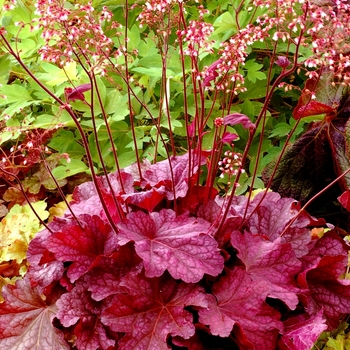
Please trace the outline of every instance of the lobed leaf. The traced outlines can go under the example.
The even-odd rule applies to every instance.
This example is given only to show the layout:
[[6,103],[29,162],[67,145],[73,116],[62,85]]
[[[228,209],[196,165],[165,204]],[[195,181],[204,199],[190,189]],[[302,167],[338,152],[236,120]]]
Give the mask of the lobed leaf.
[[78,282],[74,288],[68,293],[63,294],[56,304],[58,309],[57,316],[63,326],[68,327],[77,324],[73,331],[77,338],[76,343],[78,350],[97,350],[95,349],[107,350],[110,346],[114,346],[115,340],[110,339],[106,333],[105,325],[101,324],[100,317],[101,311],[103,307],[102,302],[97,302],[91,299],[90,294],[87,290],[87,285],[83,283]]
[[150,279],[145,277],[143,273],[139,274],[132,273],[125,277],[121,285],[126,288],[128,293],[120,293],[115,295],[110,306],[102,314],[101,322],[110,327],[113,331],[126,333],[125,337],[119,342],[119,350],[140,349],[146,349],[169,350],[166,341],[168,336],[180,336],[187,339],[195,333],[195,329],[193,323],[193,315],[184,308],[190,305],[201,307],[207,307],[204,291],[198,285],[192,284],[186,284],[182,282],[177,282],[166,274],[159,278]]
[[212,334],[222,337],[228,337],[234,329],[234,325],[238,324],[240,326],[237,331],[242,336],[247,338],[249,345],[253,349],[275,350],[277,335],[283,329],[283,325],[279,320],[280,316],[278,312],[264,303],[266,295],[267,287],[264,282],[256,282],[252,283],[250,276],[240,267],[236,267],[232,270],[227,270],[225,275],[212,286],[213,296],[208,295],[208,299],[209,307],[199,310],[199,321],[204,324],[209,325]]
[[68,350],[71,348],[64,339],[63,333],[52,325],[52,321],[56,313],[56,304],[47,304],[40,296],[36,290],[31,288],[28,278],[24,280],[18,280],[15,285],[8,285],[4,287],[2,293],[5,300],[0,306],[0,345],[1,349],[22,350]]
[[49,251],[55,254],[56,259],[63,262],[73,262],[68,269],[67,274],[71,281],[74,282],[98,263],[99,259],[103,256],[109,256],[115,251],[118,246],[117,241],[117,237],[110,225],[106,223],[98,216],[86,215],[79,215],[79,221],[80,225],[73,221],[68,223],[60,230],[55,232],[47,238],[46,246]]
[[197,282],[206,274],[216,276],[222,271],[224,261],[218,249],[216,240],[207,234],[210,224],[205,220],[184,215],[176,216],[174,211],[163,209],[159,213],[154,212],[147,215],[141,211],[128,214],[125,221],[117,225],[120,231],[118,237],[121,245],[134,240],[136,253],[143,259],[143,261],[147,277],[156,277],[161,276],[167,269],[174,279],[180,279],[186,282],[191,283]]
[[306,315],[301,315],[288,320],[284,323],[285,325],[285,331],[281,339],[279,348],[282,350],[310,350],[322,332],[327,329],[326,321],[321,310],[318,313],[311,317],[307,317]]
[[282,243],[281,238],[277,239],[270,243],[260,235],[253,235],[247,231],[243,234],[237,231],[232,233],[231,239],[232,246],[238,250],[238,256],[245,266],[247,272],[254,282],[258,282],[263,281],[266,286],[265,292],[269,297],[279,299],[285,302],[290,309],[294,310],[299,302],[297,295],[299,291],[294,280],[295,276],[300,271],[301,263],[296,257],[294,251],[289,243]]

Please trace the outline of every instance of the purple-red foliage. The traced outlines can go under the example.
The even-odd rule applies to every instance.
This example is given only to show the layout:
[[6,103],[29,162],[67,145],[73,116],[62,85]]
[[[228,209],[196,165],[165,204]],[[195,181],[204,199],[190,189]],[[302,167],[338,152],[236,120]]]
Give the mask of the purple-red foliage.
[[55,219],[30,242],[28,253],[29,269],[24,280],[3,288],[4,303],[0,304],[0,348],[11,349],[20,344],[22,349],[31,349],[34,344],[40,344],[42,349],[70,349],[74,345],[78,349],[168,349],[178,345],[191,349],[207,349],[221,340],[224,348],[283,350],[309,349],[323,330],[336,328],[342,313],[350,313],[350,284],[342,278],[346,270],[347,260],[347,245],[334,231],[327,232],[322,238],[312,238],[310,226],[325,223],[316,221],[305,213],[300,214],[297,202],[272,192],[258,194],[252,201],[243,196],[233,196],[224,224],[219,224],[228,202],[214,192],[206,202],[202,188],[193,181],[205,159],[192,158],[192,174],[188,170],[189,155],[183,155],[153,165],[146,163],[142,164],[142,178],[132,166],[118,174],[109,174],[109,184],[104,176],[97,180],[106,206],[111,212],[117,232],[110,225],[93,183],[84,183],[75,189],[71,208],[75,216],[68,210],[64,217]]

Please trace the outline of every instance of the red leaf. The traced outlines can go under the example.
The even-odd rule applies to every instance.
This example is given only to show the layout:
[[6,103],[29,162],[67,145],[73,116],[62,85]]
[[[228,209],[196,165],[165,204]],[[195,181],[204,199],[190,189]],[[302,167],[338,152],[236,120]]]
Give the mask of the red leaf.
[[117,252],[113,254],[110,258],[104,257],[101,258],[96,266],[83,277],[85,283],[88,287],[86,288],[92,293],[91,296],[94,300],[99,301],[111,295],[115,294],[119,291],[121,278],[131,271],[140,271],[143,267],[141,258],[136,255],[133,245],[132,243],[119,247]]
[[350,190],[348,190],[344,192],[343,191],[342,195],[337,198],[338,200],[346,210],[350,212]]
[[[303,266],[302,270],[305,271],[316,267],[321,258],[325,256],[337,256],[341,255],[345,258],[348,253],[348,246],[341,237],[334,231],[328,231],[319,239],[311,241],[308,246],[309,252],[307,255],[303,256],[302,260]],[[339,275],[343,272],[340,270]]]
[[[53,254],[49,252],[46,246],[47,241],[51,234],[51,232],[47,230],[43,230],[34,237],[29,244],[27,254],[27,259],[30,265],[27,275],[30,280],[33,287],[40,287],[40,291],[42,291],[54,281],[60,280],[62,278],[64,271],[64,266],[62,262],[56,260]],[[49,224],[50,230],[59,230],[68,220],[55,218],[55,220]]]
[[316,70],[316,75],[306,81],[305,86],[299,99],[298,103],[293,112],[293,119],[299,119],[308,116],[317,115],[325,113],[328,119],[335,117],[337,109],[342,98],[347,94],[347,87],[340,84],[332,84],[336,79],[334,72],[326,68]]
[[[249,220],[248,227],[249,231],[253,234],[259,234],[264,235],[271,241],[273,241],[280,236],[292,219],[297,215],[299,211],[296,205],[295,206],[296,201],[290,198],[277,198],[270,200],[267,197],[259,206],[257,210],[253,214]],[[309,231],[307,227],[312,219],[307,216],[302,216],[300,215],[290,228],[282,235],[282,243],[290,242],[296,255],[299,258],[308,253],[307,245],[311,239]],[[257,203],[255,198],[252,204]]]
[[278,348],[282,350],[307,350],[311,349],[318,338],[323,331],[327,329],[326,321],[323,317],[322,310],[314,316],[309,318],[305,315],[301,315],[297,317],[290,319],[285,322],[285,331],[281,339],[281,343]]
[[306,272],[306,279],[312,298],[320,308],[323,308],[325,316],[330,327],[334,330],[339,324],[339,319],[342,314],[346,313],[350,313],[350,280],[343,280],[339,279],[340,275],[344,273],[347,265],[347,257],[340,255],[336,256],[325,256],[319,261],[316,267]]
[[224,125],[232,125],[241,124],[244,128],[249,129],[255,129],[255,124],[250,121],[249,117],[243,114],[239,113],[234,113],[224,117]]
[[221,141],[224,143],[231,144],[232,142],[233,141],[237,139],[239,135],[227,132],[225,132],[222,136]]
[[293,114],[294,119],[300,119],[304,117],[317,115],[324,114],[324,113],[328,115],[329,114],[335,113],[335,110],[331,107],[316,101],[309,101],[306,105],[297,107],[294,109]]
[[165,198],[165,189],[163,188],[152,188],[152,189],[148,191],[138,192],[122,195],[122,198],[129,204],[137,205],[139,207],[147,210],[148,212],[152,212],[155,207]]
[[15,285],[8,285],[3,288],[2,293],[5,301],[0,304],[0,348],[6,350],[14,349],[29,350],[35,349],[50,350],[69,350],[70,348],[64,339],[63,334],[58,329],[53,326],[52,321],[55,316],[56,308],[56,304],[47,305],[37,292],[36,290],[32,289],[28,280],[18,280]]
[[49,250],[54,253],[57,260],[64,262],[74,262],[69,266],[67,274],[71,281],[74,282],[81,276],[92,268],[97,263],[99,258],[103,256],[108,256],[112,254],[117,247],[117,236],[112,230],[110,226],[97,216],[83,215],[79,215],[79,221],[82,227],[80,227],[74,220],[58,231],[53,233],[47,240],[46,245]]
[[[130,174],[123,172],[120,179],[116,173],[109,174],[108,178],[114,193],[111,190],[105,176],[99,177],[98,180],[98,184],[102,192],[103,198],[110,214],[116,223],[120,220],[118,212],[115,203],[115,197],[118,197],[124,191],[127,193],[134,193],[133,182],[133,178]],[[97,215],[105,219],[106,216],[94,183],[92,181],[83,183],[75,188],[73,194],[73,202],[70,203],[71,208],[76,216],[83,214]],[[122,181],[124,186],[120,185]]]
[[310,252],[307,256],[303,257],[304,272],[298,275],[298,284],[305,289],[309,289],[308,293],[303,293],[301,301],[303,302],[309,313],[317,312],[320,308],[324,308],[324,315],[327,319],[327,322],[331,328],[337,328],[340,314],[349,312],[350,304],[350,286],[348,280],[341,280],[340,277],[345,273],[347,264],[348,247],[342,239],[334,232],[326,232],[321,239],[312,242]]
[[[185,197],[187,193],[189,180],[188,178],[189,154],[187,153],[181,156],[171,157],[170,158],[152,165],[146,162],[142,163],[142,176],[141,187],[145,189],[152,188],[157,188],[165,191],[167,200],[174,200],[174,192],[173,187],[175,187],[175,192],[176,198]],[[192,173],[195,174],[198,170],[200,165],[205,164],[206,158],[202,155],[200,161],[197,154],[193,153],[191,161],[192,167]],[[141,181],[135,170],[137,164],[135,164],[123,170],[135,176],[134,177],[135,181]],[[173,174],[173,179],[171,175],[171,174]]]
[[276,61],[275,62],[277,65],[285,69],[286,68],[291,64],[291,63],[287,57],[285,56],[278,56]]
[[218,72],[216,71],[218,68],[218,67],[222,62],[222,60],[220,59],[211,64],[207,69],[205,73],[205,77],[203,81],[203,86],[206,87],[211,85],[210,82],[215,79],[218,75]]
[[131,274],[126,277],[122,283],[123,287],[127,288],[128,293],[120,294],[115,295],[110,307],[103,312],[101,320],[103,324],[108,325],[114,332],[125,332],[126,336],[119,342],[119,350],[140,349],[146,349],[169,350],[166,342],[168,335],[175,336],[180,336],[187,339],[195,333],[192,314],[183,308],[190,305],[201,307],[206,307],[205,295],[203,291],[199,286],[192,284],[179,283],[175,281],[166,274],[159,278],[149,279],[142,274]]
[[101,324],[100,317],[101,311],[104,307],[103,302],[97,302],[91,299],[90,294],[87,290],[87,284],[77,283],[75,287],[69,293],[63,294],[56,304],[58,308],[57,317],[64,327],[70,327],[78,322],[74,330],[74,334],[77,336],[76,345],[78,349],[85,350],[93,350],[98,349],[107,350],[109,346],[113,346],[115,344],[115,340],[109,339],[106,333],[105,326]]
[[240,232],[236,231],[231,234],[231,240],[232,246],[238,250],[238,256],[245,266],[247,272],[254,282],[264,281],[266,285],[265,294],[272,298],[277,298],[285,302],[290,309],[294,310],[299,301],[296,293],[300,291],[296,286],[294,279],[296,274],[300,272],[301,263],[296,257],[294,251],[289,243],[282,243],[280,238],[270,242],[257,235],[253,236],[250,232],[246,232],[242,235]]
[[90,83],[88,84],[83,84],[72,89],[73,88],[66,88],[65,91],[67,95],[67,102],[73,101],[73,102],[77,100],[85,101],[85,97],[84,97],[83,93],[89,90],[91,90],[91,85]]
[[180,279],[186,282],[191,283],[197,282],[206,274],[217,276],[223,270],[223,259],[217,246],[217,242],[210,236],[206,234],[210,225],[207,221],[199,218],[190,217],[186,215],[176,216],[174,211],[162,209],[159,213],[155,212],[148,214],[141,212],[134,212],[127,215],[127,219],[122,223],[118,223],[120,244],[122,245],[130,241],[134,241],[136,253],[143,259],[145,269],[147,277],[159,277],[167,270],[176,279]]
[[[191,191],[188,192],[185,198],[179,200],[178,203],[179,204],[178,209],[178,213],[184,213],[188,211],[192,214],[198,217],[201,217],[206,220],[212,222],[209,217],[204,216],[199,213],[200,207],[204,203],[208,203],[207,198],[208,194],[205,187],[196,185],[197,179],[191,179]],[[209,202],[213,202],[214,198],[217,196],[218,192],[215,188],[212,188],[209,193]],[[217,214],[214,219],[218,219],[218,215],[220,214],[220,210],[214,214]]]
[[222,337],[228,337],[236,323],[240,326],[248,340],[255,346],[255,349],[276,350],[276,341],[279,330],[283,329],[282,322],[279,321],[279,313],[267,305],[264,301],[266,293],[265,291],[266,285],[263,283],[253,283],[248,274],[242,269],[237,267],[233,270],[226,270],[227,274],[220,279],[213,287],[213,296],[208,295],[209,307],[199,310],[199,321],[204,324],[209,325],[212,334]]

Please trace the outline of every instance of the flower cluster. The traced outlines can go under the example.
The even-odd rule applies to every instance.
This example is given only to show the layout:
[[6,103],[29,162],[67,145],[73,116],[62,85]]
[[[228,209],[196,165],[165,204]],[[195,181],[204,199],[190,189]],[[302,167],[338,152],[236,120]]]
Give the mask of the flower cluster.
[[222,161],[219,161],[218,166],[219,164],[219,169],[221,172],[220,177],[224,177],[225,173],[226,174],[230,177],[235,176],[237,175],[239,171],[243,173],[244,169],[240,168],[242,167],[242,154],[240,153],[235,152],[231,151],[227,151],[224,153],[224,157],[225,156]]
[[23,171],[29,169],[28,167],[41,162],[43,154],[49,154],[51,153],[45,145],[52,136],[56,129],[46,130],[39,130],[27,131],[25,132],[26,136],[24,140],[17,146],[12,146],[9,152],[2,151],[1,161],[0,165],[1,167],[15,175],[19,173],[20,169]]
[[350,6],[347,2],[341,1],[332,1],[332,6],[327,5],[319,6],[313,3],[309,5],[310,22],[314,25],[308,29],[308,33],[312,38],[313,56],[305,61],[305,65],[309,67],[318,67],[325,65],[329,67],[341,81],[348,85],[350,84],[350,73],[349,69],[350,65],[350,23],[349,19],[350,13]]
[[[221,90],[228,91],[232,90],[236,94],[246,91],[244,84],[244,78],[240,71],[240,67],[244,65],[245,60],[248,55],[248,47],[257,41],[263,41],[264,38],[269,36],[268,30],[270,29],[270,26],[263,27],[259,26],[249,25],[247,27],[242,29],[235,35],[230,38],[229,41],[222,43],[222,47],[219,53],[221,54],[220,60],[215,63],[215,67],[209,67],[204,73],[204,86],[208,86],[208,78],[213,77],[218,78],[218,82],[215,84],[215,88]],[[212,73],[214,69],[216,73]]]
[[11,10],[15,7],[16,1],[14,0],[5,0],[3,5],[2,6],[2,10],[7,11]]
[[120,25],[111,21],[112,15],[105,6],[98,17],[91,3],[85,4],[75,4],[73,8],[68,8],[64,7],[61,1],[56,0],[48,1],[40,0],[36,2],[36,14],[39,15],[39,26],[43,30],[42,34],[45,44],[40,51],[42,60],[50,61],[62,66],[74,59],[86,64],[90,69],[97,67],[104,71],[105,61],[110,55],[113,45],[113,41],[105,35],[102,28],[104,24],[108,23],[112,29],[118,29]]
[[149,26],[151,28],[158,28],[157,32],[158,31],[162,30],[164,26],[164,20],[166,16],[171,14],[171,10],[173,6],[178,1],[174,0],[148,0],[142,7],[142,11],[137,18],[140,23],[141,27],[145,25]]
[[[336,77],[342,82],[348,85],[350,81],[349,66],[350,68],[350,59],[349,55],[350,51],[350,23],[349,19],[350,11],[350,6],[346,0],[335,1],[307,2],[303,0],[299,0],[277,1],[277,6],[273,6],[275,2],[255,0],[253,5],[263,7],[276,7],[276,11],[271,15],[266,14],[257,20],[258,24],[275,23],[274,33],[272,39],[275,41],[281,40],[295,46],[300,45],[308,48],[312,48],[313,54],[305,59],[303,63],[306,68],[318,68],[326,66],[335,73]],[[312,70],[306,74],[315,75]]]
[[214,29],[213,25],[202,21],[190,21],[188,27],[184,30],[178,32],[179,40],[183,39],[184,42],[187,42],[187,47],[184,51],[184,54],[189,56],[196,57],[198,56],[201,49],[205,51],[211,52],[212,50],[213,41],[208,40],[208,37],[213,33]]

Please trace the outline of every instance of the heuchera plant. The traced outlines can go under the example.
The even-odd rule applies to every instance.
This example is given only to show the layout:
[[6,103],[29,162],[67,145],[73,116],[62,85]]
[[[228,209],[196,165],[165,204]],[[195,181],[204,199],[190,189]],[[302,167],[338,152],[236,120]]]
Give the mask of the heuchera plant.
[[[136,32],[129,25],[131,7],[126,3],[122,9],[126,19],[125,30],[113,18],[116,14],[103,7],[98,11],[86,2],[36,1],[36,18],[19,24],[18,38],[28,35],[26,26],[41,38],[40,58],[64,70],[73,65],[79,65],[79,84],[48,88],[22,58],[22,53],[4,27],[0,31],[3,48],[23,70],[30,85],[36,87],[74,121],[92,179],[75,187],[69,203],[55,175],[55,170],[48,165],[48,150],[37,144],[38,157],[67,205],[64,215],[48,222],[37,216],[44,228],[30,241],[27,253],[28,270],[23,278],[3,287],[0,308],[0,349],[87,349],[219,349],[309,350],[323,331],[336,329],[345,314],[350,313],[350,282],[345,277],[348,258],[348,246],[334,226],[309,215],[297,200],[269,191],[284,153],[288,155],[284,148],[267,181],[267,188],[257,193],[253,191],[260,163],[269,106],[277,89],[291,90],[287,78],[298,69],[305,68],[309,77],[294,113],[298,123],[304,116],[325,113],[328,118],[338,113],[338,95],[314,103],[313,98],[325,90],[317,79],[329,77],[334,84],[347,85],[349,59],[345,52],[350,22],[345,20],[350,8],[343,2],[332,2],[333,7],[306,1],[236,1],[230,12],[224,12],[233,22],[228,35],[216,22],[222,43],[219,50],[211,38],[215,27],[204,19],[209,11],[205,7],[181,1],[151,0],[136,8],[140,25],[146,27],[142,43],[158,53],[159,70],[150,66],[145,56],[139,60],[137,49],[129,49],[127,36]],[[123,168],[119,163],[120,150],[114,144],[113,124],[121,121],[115,111],[119,103],[127,105],[128,113],[124,116],[132,136],[131,147],[138,161]],[[235,101],[249,97],[249,84],[244,80],[264,80],[264,102],[259,103],[259,112],[245,113],[244,101],[236,108]],[[266,77],[254,59],[243,69],[250,50],[258,50],[262,42],[271,54]],[[170,89],[170,75],[175,72],[168,68],[168,57],[175,46],[181,69],[173,81],[177,88]],[[17,173],[2,165],[1,171],[18,185],[33,211],[37,213]],[[146,152],[140,144],[139,133],[143,118],[147,120],[151,142]],[[246,195],[238,195],[241,175],[250,171],[250,184]],[[172,116],[173,102],[182,103],[181,121]],[[113,168],[105,164],[103,146],[112,154]],[[255,162],[249,163],[250,149],[257,147]],[[198,11],[197,20],[187,20],[187,12]],[[236,150],[239,138],[246,140],[244,148]],[[157,47],[151,44],[155,34],[159,35]],[[349,201],[345,192],[341,199],[343,204]],[[118,86],[124,95],[113,95]],[[5,10],[11,10],[12,2],[6,2]],[[322,66],[327,66],[331,74],[323,73]],[[71,158],[64,152],[65,157],[67,168]],[[57,129],[70,127],[64,121]],[[314,51],[306,51],[312,41]],[[341,91],[342,98],[348,94],[345,89]]]

